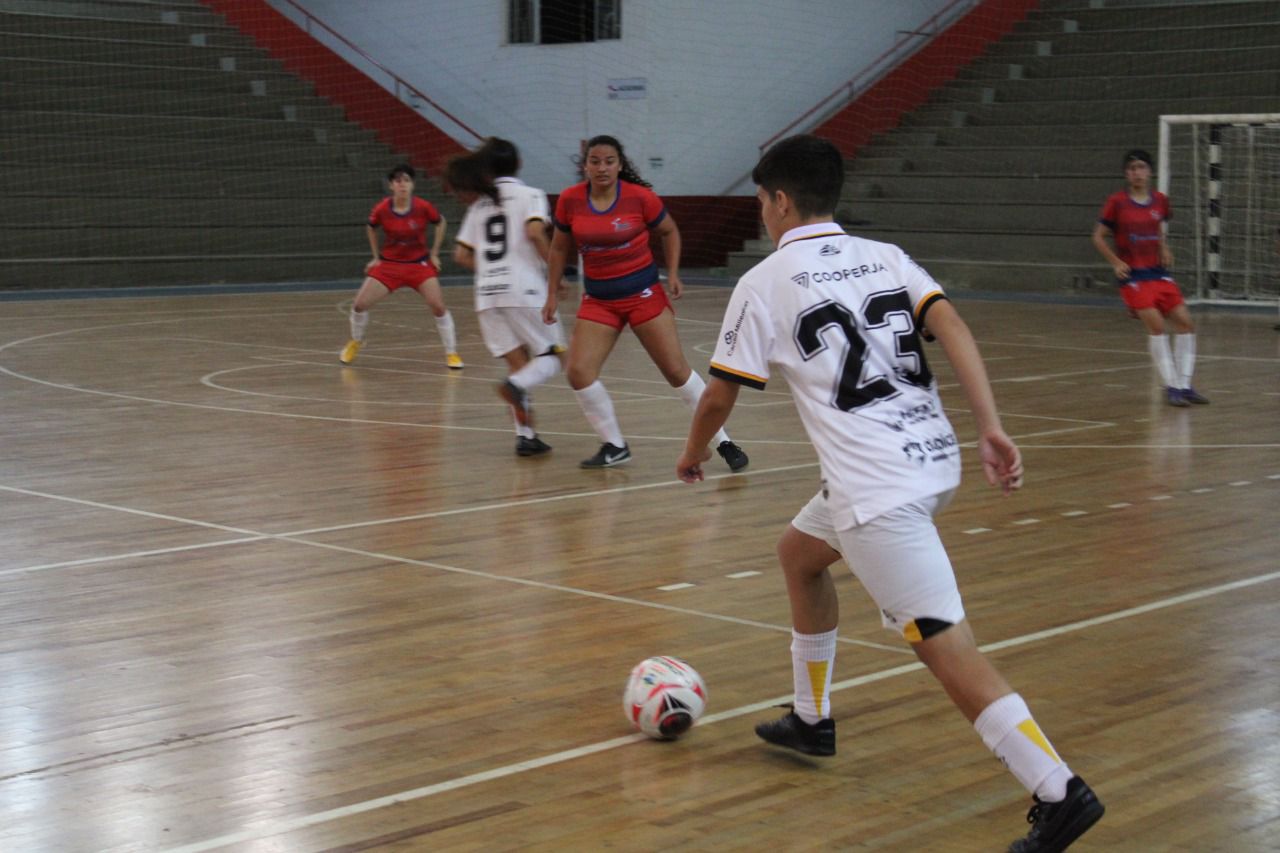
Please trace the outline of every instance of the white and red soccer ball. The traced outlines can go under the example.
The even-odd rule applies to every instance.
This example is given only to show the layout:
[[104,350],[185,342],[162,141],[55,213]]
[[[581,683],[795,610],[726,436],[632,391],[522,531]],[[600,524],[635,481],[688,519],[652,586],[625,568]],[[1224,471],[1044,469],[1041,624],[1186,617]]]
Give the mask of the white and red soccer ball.
[[632,669],[623,697],[623,706],[626,717],[638,730],[655,739],[668,740],[677,738],[689,730],[702,714],[706,706],[707,692],[702,678],[689,664],[677,658],[662,656],[645,659]]

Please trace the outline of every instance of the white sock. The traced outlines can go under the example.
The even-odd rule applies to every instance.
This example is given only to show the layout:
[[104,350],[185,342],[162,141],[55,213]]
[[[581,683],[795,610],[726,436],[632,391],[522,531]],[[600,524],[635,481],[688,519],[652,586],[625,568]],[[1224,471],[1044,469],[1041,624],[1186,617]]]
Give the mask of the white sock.
[[553,377],[560,369],[560,361],[556,356],[546,355],[533,358],[522,368],[508,377],[511,382],[523,390],[527,391],[544,383]]
[[1148,336],[1149,352],[1160,376],[1162,382],[1165,387],[1180,388],[1175,371],[1172,354],[1167,337],[1163,334]]
[[1196,353],[1196,337],[1194,333],[1174,334],[1173,350],[1179,383],[1176,387],[1182,389],[1191,388],[1191,378],[1193,373]]
[[1016,693],[1011,693],[993,702],[975,719],[974,726],[986,745],[1027,790],[1046,802],[1059,802],[1065,798],[1067,783],[1073,775],[1036,724],[1024,700]]
[[803,721],[812,725],[824,718],[830,717],[830,705],[829,694],[836,650],[837,628],[821,634],[810,635],[800,634],[793,629],[791,648],[795,694],[794,706],[795,712]]
[[589,386],[575,391],[575,395],[586,418],[602,440],[617,447],[625,447],[626,445],[614,412],[614,408],[608,392],[600,381],[596,380]]
[[435,318],[436,325],[441,341],[446,353],[453,353],[457,351],[456,340],[455,326],[450,312],[446,311],[444,315]]
[[512,414],[515,431],[518,437],[531,439],[536,437],[536,431],[531,427],[527,425],[522,425],[516,417],[513,410]]
[[[677,388],[682,400],[691,410],[696,411],[701,396],[706,386],[704,381],[696,371],[691,371],[689,378],[684,385]],[[724,429],[719,429],[714,438],[714,446],[718,446],[730,438]]]
[[369,311],[356,312],[353,306],[350,313],[350,327],[352,340],[363,341],[365,332],[369,322]]

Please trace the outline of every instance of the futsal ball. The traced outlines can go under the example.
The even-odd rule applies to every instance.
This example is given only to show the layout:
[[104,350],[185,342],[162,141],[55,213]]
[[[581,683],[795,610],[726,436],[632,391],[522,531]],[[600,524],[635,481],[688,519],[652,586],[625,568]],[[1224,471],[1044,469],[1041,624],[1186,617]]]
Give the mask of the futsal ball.
[[707,692],[701,676],[686,662],[672,657],[662,656],[649,658],[636,665],[631,671],[623,697],[624,712],[628,720],[639,730],[650,737],[661,740],[673,740],[688,731],[704,711],[707,699]]

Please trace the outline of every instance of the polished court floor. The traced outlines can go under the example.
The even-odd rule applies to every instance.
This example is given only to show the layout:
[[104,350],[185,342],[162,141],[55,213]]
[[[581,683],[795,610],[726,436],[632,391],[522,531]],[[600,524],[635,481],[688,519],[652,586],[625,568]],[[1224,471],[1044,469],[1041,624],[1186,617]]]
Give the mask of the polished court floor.
[[[598,444],[561,377],[534,395],[548,457],[517,459],[509,418],[493,390],[503,371],[481,345],[467,289],[447,288],[467,368],[448,372],[430,316],[415,296],[397,295],[375,308],[367,346],[351,368],[338,365],[350,292],[313,292],[0,302],[0,851],[711,850],[998,850],[1024,832],[1028,799],[877,614],[852,577],[841,572],[842,622],[834,698],[839,755],[813,760],[765,747],[750,730],[790,694],[788,603],[772,551],[779,533],[817,486],[817,465],[781,381],[742,395],[729,429],[753,460],[739,476],[714,460],[707,483],[687,487],[673,477],[689,414],[628,334],[604,371],[635,458],[623,469],[579,471]],[[955,298],[987,358],[1006,427],[1025,451],[1027,486],[1008,500],[987,489],[968,454],[964,486],[940,521],[979,641],[1022,694],[1065,759],[1096,788],[1109,810],[1079,851],[1275,851],[1280,832],[1280,338],[1271,315],[1200,308],[1198,387],[1213,404],[1179,411],[1160,400],[1140,327],[1115,304],[1096,306]],[[682,656],[704,675],[711,698],[706,718],[684,740],[658,744],[631,733],[621,711],[621,686],[632,664],[655,653]],[[689,360],[704,373],[729,290],[695,286],[677,306]],[[974,438],[962,397],[937,346],[928,352],[961,439]]]

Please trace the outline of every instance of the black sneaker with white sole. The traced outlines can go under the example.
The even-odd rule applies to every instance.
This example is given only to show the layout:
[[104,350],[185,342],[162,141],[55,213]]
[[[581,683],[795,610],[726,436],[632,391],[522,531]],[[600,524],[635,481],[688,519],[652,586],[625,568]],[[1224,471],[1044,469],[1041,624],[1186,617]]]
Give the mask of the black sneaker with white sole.
[[806,754],[818,756],[832,756],[836,752],[834,719],[828,718],[821,719],[815,724],[808,724],[794,712],[793,706],[787,705],[791,710],[779,720],[756,725],[755,731],[758,736],[769,743],[789,748]]
[[1105,808],[1089,786],[1077,775],[1068,780],[1065,798],[1061,802],[1047,803],[1035,798],[1036,802],[1027,814],[1027,821],[1033,825],[1027,836],[1013,842],[1008,849],[1009,853],[1058,853],[1065,850],[1104,815]]
[[750,462],[747,455],[737,444],[730,440],[725,440],[718,445],[717,452],[728,465],[732,472],[737,472],[746,468]]
[[580,467],[586,469],[609,468],[624,463],[632,457],[627,444],[619,447],[607,442],[602,444],[598,452],[591,457],[580,462]]

